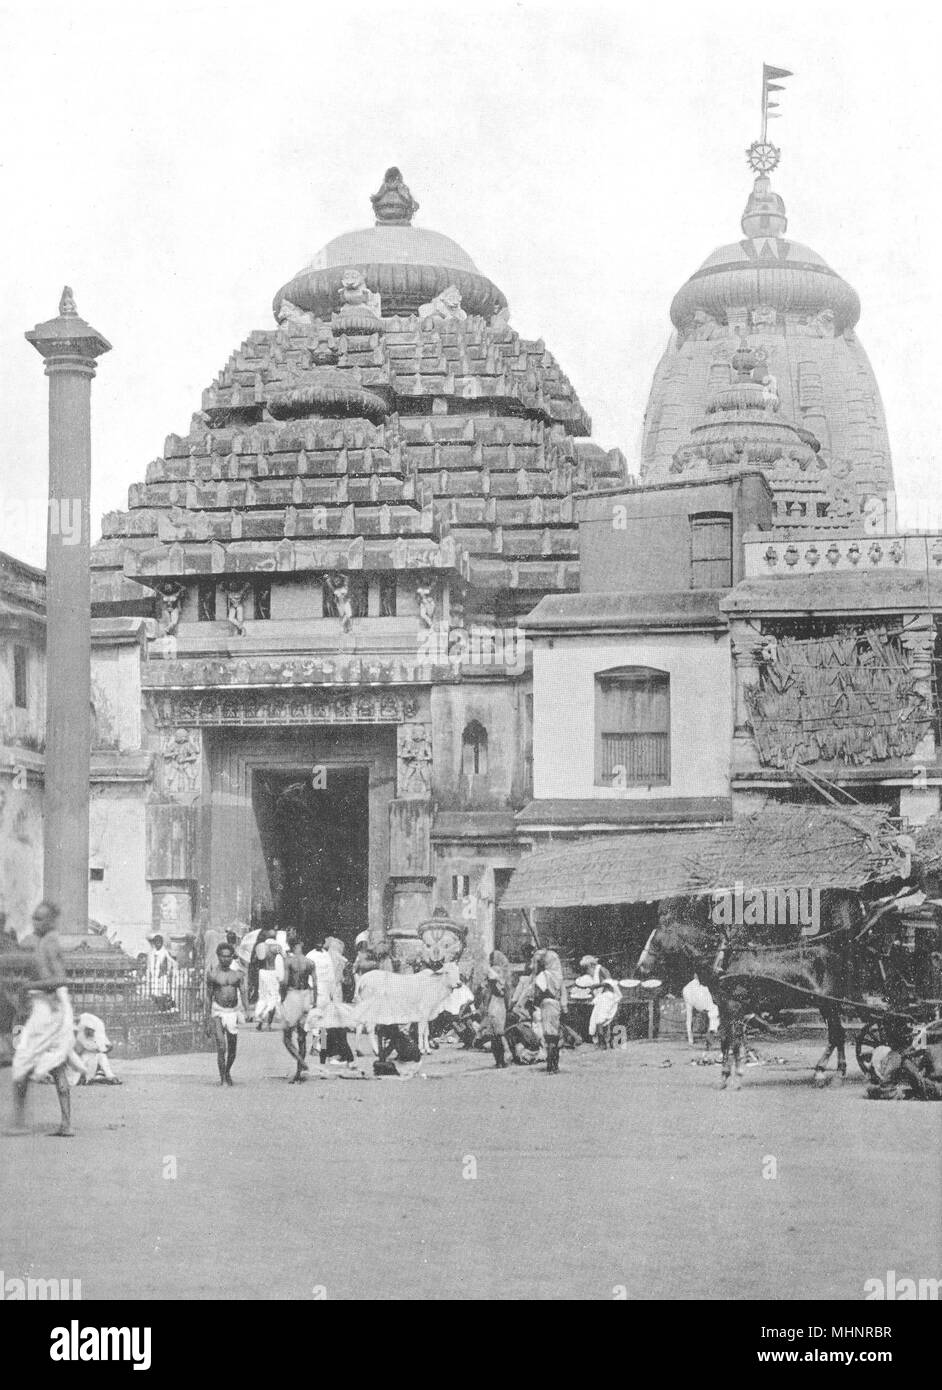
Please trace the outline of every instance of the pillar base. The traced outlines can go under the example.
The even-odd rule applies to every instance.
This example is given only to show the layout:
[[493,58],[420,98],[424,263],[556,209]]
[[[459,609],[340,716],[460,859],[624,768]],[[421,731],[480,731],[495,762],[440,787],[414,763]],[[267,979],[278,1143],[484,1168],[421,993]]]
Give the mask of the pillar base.
[[192,905],[193,898],[192,885],[189,881],[163,882],[152,881],[152,931],[162,935],[173,955],[177,958],[179,948],[185,953],[194,936]]
[[419,934],[419,927],[428,920],[431,914],[432,883],[421,879],[392,884],[392,907],[388,938],[394,960],[410,962],[423,952],[423,943]]

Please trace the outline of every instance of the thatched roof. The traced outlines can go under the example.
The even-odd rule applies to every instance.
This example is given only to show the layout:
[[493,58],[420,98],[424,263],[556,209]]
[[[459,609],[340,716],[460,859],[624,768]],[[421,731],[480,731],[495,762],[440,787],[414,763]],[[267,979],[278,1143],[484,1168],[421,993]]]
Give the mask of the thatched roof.
[[908,876],[909,862],[904,850],[899,848],[884,812],[855,806],[852,811],[828,807],[782,806],[769,808],[725,826],[697,830],[610,835],[533,852],[515,872],[500,902],[501,908],[560,907],[631,903],[703,894],[740,884],[753,888],[859,889],[869,882]]

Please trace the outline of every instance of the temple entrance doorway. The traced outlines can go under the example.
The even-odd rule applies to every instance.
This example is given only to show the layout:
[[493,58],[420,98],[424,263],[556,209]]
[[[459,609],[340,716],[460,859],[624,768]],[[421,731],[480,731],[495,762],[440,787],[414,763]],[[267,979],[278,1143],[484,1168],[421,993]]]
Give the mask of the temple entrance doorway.
[[357,934],[369,928],[369,811],[370,779],[368,766],[342,765],[287,769],[253,768],[251,783],[252,804],[261,844],[267,895],[278,927],[299,929],[306,950],[311,948],[318,933],[340,937],[350,949]]

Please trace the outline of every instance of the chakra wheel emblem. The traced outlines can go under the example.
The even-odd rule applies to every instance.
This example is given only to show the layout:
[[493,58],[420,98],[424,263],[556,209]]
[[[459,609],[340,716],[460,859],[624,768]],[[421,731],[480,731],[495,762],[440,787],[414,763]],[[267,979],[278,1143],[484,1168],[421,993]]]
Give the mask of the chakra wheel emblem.
[[763,140],[757,140],[752,143],[746,152],[747,162],[756,174],[769,174],[776,168],[780,160],[781,150],[770,142]]

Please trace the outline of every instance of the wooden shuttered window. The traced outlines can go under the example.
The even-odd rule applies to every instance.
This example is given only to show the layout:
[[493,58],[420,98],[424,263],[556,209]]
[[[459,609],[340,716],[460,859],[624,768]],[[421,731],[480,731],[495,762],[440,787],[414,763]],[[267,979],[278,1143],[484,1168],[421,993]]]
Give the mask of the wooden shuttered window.
[[16,708],[23,709],[28,708],[28,657],[26,645],[15,644],[13,648],[14,694],[14,704]]
[[670,686],[668,673],[645,667],[621,667],[597,674],[595,682],[596,696],[596,751],[595,784],[608,786],[665,785],[670,783]]
[[728,513],[704,513],[690,517],[691,533],[691,587],[698,589],[719,589],[732,587],[732,516]]

